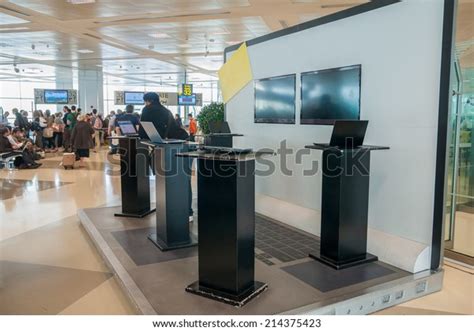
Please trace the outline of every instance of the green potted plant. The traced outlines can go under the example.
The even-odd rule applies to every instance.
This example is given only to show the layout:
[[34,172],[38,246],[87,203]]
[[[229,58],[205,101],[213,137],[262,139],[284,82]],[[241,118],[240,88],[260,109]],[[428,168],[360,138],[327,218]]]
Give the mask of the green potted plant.
[[210,133],[209,124],[211,122],[215,122],[224,121],[224,103],[216,103],[214,102],[210,104],[203,107],[197,118],[202,133],[206,135]]

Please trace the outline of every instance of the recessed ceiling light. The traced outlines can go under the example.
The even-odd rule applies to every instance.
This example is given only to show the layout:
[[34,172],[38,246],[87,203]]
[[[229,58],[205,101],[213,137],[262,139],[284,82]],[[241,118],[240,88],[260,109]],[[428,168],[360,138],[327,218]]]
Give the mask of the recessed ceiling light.
[[25,30],[29,30],[29,28],[27,27],[12,27],[8,28],[0,28],[0,31],[16,31]]
[[209,33],[212,35],[228,35],[232,34],[228,31],[226,31],[222,30],[224,31],[218,31]]
[[149,34],[149,36],[157,39],[163,39],[170,38],[171,36],[165,33],[152,33],[154,34]]
[[188,44],[179,44],[178,47],[183,48],[189,48],[193,46],[189,44]]
[[84,4],[88,4],[95,3],[95,0],[68,0],[66,1],[74,5]]
[[241,41],[229,41],[227,42],[226,43],[226,44],[231,45],[235,45],[241,43]]
[[79,53],[84,54],[89,54],[94,53],[94,51],[87,49],[81,49],[76,51]]

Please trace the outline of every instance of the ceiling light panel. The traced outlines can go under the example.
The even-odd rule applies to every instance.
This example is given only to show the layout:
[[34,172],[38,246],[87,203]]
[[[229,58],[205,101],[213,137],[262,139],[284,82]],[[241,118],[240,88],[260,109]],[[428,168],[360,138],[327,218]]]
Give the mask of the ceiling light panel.
[[143,0],[129,0],[125,1],[117,0],[96,0],[95,3],[79,5],[74,5],[66,1],[50,0],[10,0],[10,2],[53,17],[63,20],[79,19],[102,18],[131,15],[140,15],[161,14],[165,15],[171,12],[181,13],[185,11],[219,10],[220,9],[245,6],[249,5],[248,0]]
[[[100,33],[118,40],[135,45],[141,48],[165,54],[177,54],[200,53],[206,52],[206,46],[209,52],[222,52],[229,45],[228,42],[239,40],[247,40],[270,32],[267,26],[261,18],[256,17],[241,19],[222,19],[182,22],[110,26],[97,29]],[[168,35],[170,38],[163,38]]]
[[14,16],[8,15],[4,13],[0,12],[0,26],[2,25],[19,24],[28,23],[29,21],[18,18]]
[[[103,59],[134,56],[138,54],[96,42],[70,36],[60,33],[48,31],[35,31],[33,32],[28,32],[2,33],[0,47],[1,52],[10,56],[19,57],[37,60],[49,60],[62,61],[95,58],[99,57]],[[8,47],[8,45],[14,45],[14,47]]]

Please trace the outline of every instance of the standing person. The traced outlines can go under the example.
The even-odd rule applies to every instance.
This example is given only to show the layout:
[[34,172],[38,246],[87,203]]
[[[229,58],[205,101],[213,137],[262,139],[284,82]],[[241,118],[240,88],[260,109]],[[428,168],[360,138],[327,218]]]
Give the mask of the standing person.
[[[163,139],[188,139],[188,135],[185,130],[179,128],[171,112],[160,103],[160,99],[158,93],[150,92],[144,95],[145,106],[142,111],[141,122],[152,122]],[[140,137],[147,138],[146,132],[140,126]]]
[[195,136],[197,133],[197,123],[195,119],[194,119],[192,114],[190,112],[188,115],[189,125],[190,142],[191,141],[195,142]]
[[132,105],[127,105],[125,111],[125,113],[117,117],[116,121],[127,121],[131,122],[136,129],[137,130],[139,129],[140,121],[139,117],[137,117],[134,113],[134,106]]
[[42,150],[44,147],[43,135],[43,131],[46,126],[46,122],[42,116],[41,111],[37,110],[36,109],[33,113],[33,119],[31,127],[31,129],[35,138],[34,143],[35,141],[35,146]]
[[46,147],[46,152],[50,152],[53,153],[57,152],[55,141],[54,120],[54,116],[48,116],[47,121],[47,126],[43,131],[43,138],[45,149]]
[[176,124],[179,126],[177,127],[183,128],[183,125],[182,120],[179,114],[175,114],[175,118]]
[[63,138],[65,127],[64,123],[62,119],[61,113],[57,113],[53,125],[53,129],[54,133],[53,138],[55,145],[57,151],[58,149],[63,147]]
[[72,143],[72,137],[71,139],[72,132],[76,124],[77,120],[75,114],[71,111],[73,110],[66,107],[66,114],[64,118],[63,117],[65,123],[64,138],[64,143],[65,151],[71,151]]
[[[116,130],[115,124],[116,120],[116,115],[115,111],[111,111],[109,115],[108,127],[107,128],[107,133],[109,137],[112,137],[117,135],[115,130]],[[109,139],[111,149],[110,150],[109,155],[113,155],[117,153],[118,151],[118,140],[111,139],[110,141]]]
[[93,113],[94,115],[92,122],[93,120],[93,127],[95,131],[95,148],[94,152],[96,153],[100,151],[102,135],[103,122],[102,117],[99,113],[98,115],[96,109],[94,109]]
[[76,152],[76,156],[80,161],[79,167],[84,167],[84,159],[90,157],[90,151],[94,146],[93,137],[95,132],[90,123],[86,121],[86,117],[83,115],[79,115],[77,124],[74,127],[71,134],[71,139],[72,145]]
[[[160,99],[158,93],[150,92],[144,95],[145,106],[142,111],[141,122],[152,122],[162,138],[165,139],[188,139],[189,137],[186,131],[178,126],[171,112],[160,103]],[[188,203],[189,211],[189,222],[193,222],[192,195],[192,190],[191,181],[189,181],[189,199]],[[185,170],[191,175],[192,167],[192,159],[190,158],[186,164],[188,169]],[[147,134],[141,126],[140,128],[140,136],[143,138],[148,138]]]
[[15,117],[14,126],[20,128],[21,130],[28,131],[29,127],[28,122],[24,120],[24,118],[21,113],[17,108],[13,108],[12,112]]
[[9,126],[9,122],[8,118],[10,114],[7,110],[2,116],[0,122],[0,124],[6,127],[8,127]]

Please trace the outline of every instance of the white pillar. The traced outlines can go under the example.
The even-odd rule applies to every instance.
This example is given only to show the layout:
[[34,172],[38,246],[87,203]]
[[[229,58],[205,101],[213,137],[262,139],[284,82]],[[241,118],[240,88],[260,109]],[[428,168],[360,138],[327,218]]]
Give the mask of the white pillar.
[[[73,89],[74,87],[74,75],[73,70],[72,68],[64,67],[57,67],[55,68],[56,76],[55,82],[56,84],[56,89],[62,89],[66,90]],[[63,108],[63,105],[58,105],[57,104],[56,109],[57,112],[61,112]],[[73,105],[68,105],[71,106]]]
[[103,114],[104,110],[104,106],[103,87],[104,84],[103,79],[103,74],[102,70],[79,70],[78,75],[79,81],[78,96],[79,106],[84,114],[92,112],[91,106],[97,109],[99,113]]

